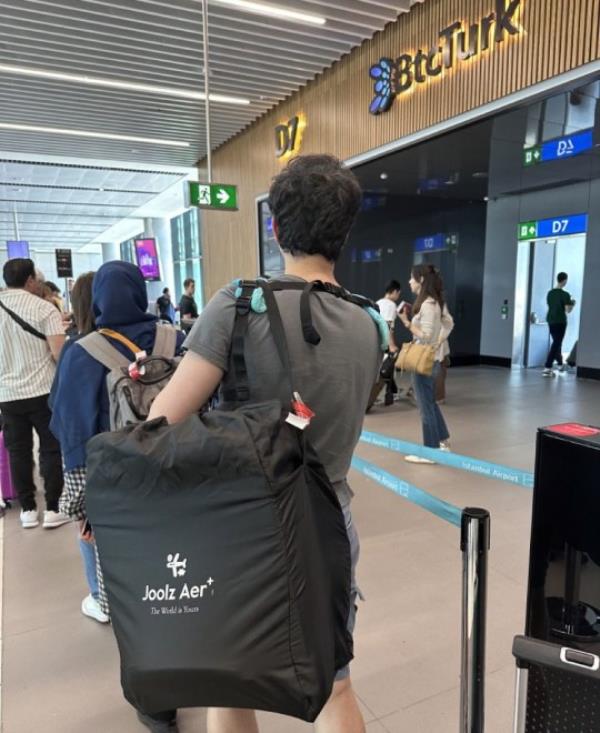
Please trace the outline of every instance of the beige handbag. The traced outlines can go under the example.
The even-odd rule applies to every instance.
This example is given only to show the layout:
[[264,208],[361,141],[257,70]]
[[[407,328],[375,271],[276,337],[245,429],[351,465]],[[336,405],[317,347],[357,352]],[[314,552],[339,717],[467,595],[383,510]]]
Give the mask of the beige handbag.
[[437,349],[436,345],[426,345],[413,342],[403,344],[395,367],[407,372],[419,374],[425,376],[431,376],[433,371]]

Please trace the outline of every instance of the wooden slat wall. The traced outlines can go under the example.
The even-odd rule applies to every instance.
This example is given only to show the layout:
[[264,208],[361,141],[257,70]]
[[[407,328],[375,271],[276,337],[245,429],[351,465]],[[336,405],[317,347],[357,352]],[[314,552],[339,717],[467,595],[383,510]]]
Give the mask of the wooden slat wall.
[[401,96],[388,113],[374,117],[367,112],[372,96],[372,83],[367,70],[382,56],[396,57],[404,52],[429,47],[436,41],[438,32],[456,20],[475,22],[494,9],[494,0],[427,0],[343,59],[224,146],[214,154],[214,181],[239,185],[240,210],[236,213],[210,212],[203,215],[203,239],[205,292],[208,298],[221,286],[236,277],[254,277],[258,269],[256,240],[257,222],[255,198],[268,190],[270,180],[282,167],[274,152],[274,126],[303,111],[309,119],[302,146],[302,153],[329,152],[346,159],[440,122],[599,58],[600,50],[600,0],[522,0],[521,21],[525,34],[505,40],[491,51],[459,64],[451,71]]

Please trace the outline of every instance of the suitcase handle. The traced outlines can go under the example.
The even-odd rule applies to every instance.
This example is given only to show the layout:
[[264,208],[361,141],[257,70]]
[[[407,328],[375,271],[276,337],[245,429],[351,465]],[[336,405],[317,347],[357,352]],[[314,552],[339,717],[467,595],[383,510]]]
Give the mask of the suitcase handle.
[[538,640],[523,636],[516,636],[513,643],[513,654],[516,658],[519,667],[526,668],[532,665],[537,665],[570,672],[596,680],[600,680],[600,657],[595,654]]

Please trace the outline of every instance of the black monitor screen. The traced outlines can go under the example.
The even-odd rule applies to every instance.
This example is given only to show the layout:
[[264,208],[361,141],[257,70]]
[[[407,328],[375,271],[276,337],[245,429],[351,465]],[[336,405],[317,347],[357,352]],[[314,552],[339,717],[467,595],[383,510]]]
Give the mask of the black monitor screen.
[[260,241],[259,245],[260,249],[259,253],[260,257],[260,275],[267,277],[277,277],[284,273],[284,262],[282,254],[274,234],[273,227],[273,218],[267,201],[261,201],[259,204],[259,221]]

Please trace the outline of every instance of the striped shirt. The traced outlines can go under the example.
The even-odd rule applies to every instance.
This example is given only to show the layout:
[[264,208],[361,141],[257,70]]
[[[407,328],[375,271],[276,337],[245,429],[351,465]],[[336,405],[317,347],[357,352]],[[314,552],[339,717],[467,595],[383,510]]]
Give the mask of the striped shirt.
[[[27,332],[8,314],[0,307],[0,402],[8,402],[32,398],[49,394],[54,378],[56,366],[47,341],[42,340]],[[0,292],[0,301],[23,320],[45,336],[64,335],[64,328],[61,316],[56,307],[41,298],[21,289],[11,289]]]

